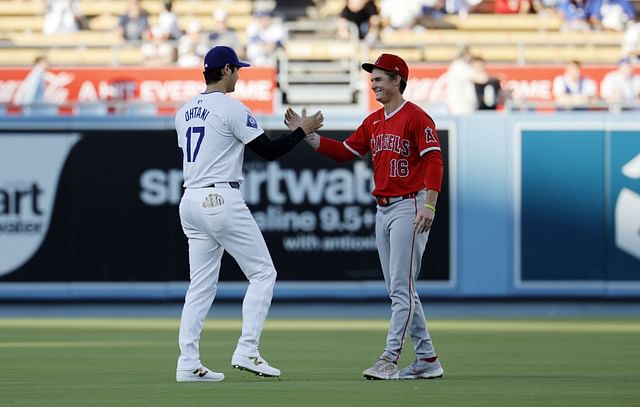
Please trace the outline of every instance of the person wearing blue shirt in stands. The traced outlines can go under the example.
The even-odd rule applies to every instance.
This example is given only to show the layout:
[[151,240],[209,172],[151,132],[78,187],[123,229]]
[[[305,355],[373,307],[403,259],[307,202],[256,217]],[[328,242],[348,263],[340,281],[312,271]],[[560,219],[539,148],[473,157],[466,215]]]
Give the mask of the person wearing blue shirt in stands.
[[587,5],[590,21],[594,29],[619,31],[623,31],[628,23],[635,21],[635,11],[629,0],[590,0]]
[[558,10],[563,22],[561,27],[561,31],[589,31],[591,28],[589,22],[589,17],[587,7],[587,0],[562,0],[558,6]]

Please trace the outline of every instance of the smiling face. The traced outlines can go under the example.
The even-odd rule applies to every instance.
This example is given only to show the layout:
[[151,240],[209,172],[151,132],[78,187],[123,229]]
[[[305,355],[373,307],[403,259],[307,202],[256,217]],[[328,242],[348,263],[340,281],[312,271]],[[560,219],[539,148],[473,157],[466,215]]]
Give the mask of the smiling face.
[[399,95],[399,89],[400,77],[397,75],[395,79],[391,79],[385,71],[375,68],[371,71],[370,83],[371,81],[371,89],[374,91],[377,101],[384,104],[390,101]]

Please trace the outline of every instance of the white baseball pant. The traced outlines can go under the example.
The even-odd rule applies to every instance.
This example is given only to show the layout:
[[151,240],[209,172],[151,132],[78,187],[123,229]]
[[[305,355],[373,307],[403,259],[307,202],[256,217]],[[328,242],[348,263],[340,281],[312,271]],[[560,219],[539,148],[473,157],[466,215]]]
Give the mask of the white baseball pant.
[[249,356],[259,356],[259,340],[270,306],[276,278],[276,271],[264,239],[239,190],[231,188],[227,183],[215,188],[186,189],[179,207],[182,226],[189,245],[190,283],[186,295],[180,324],[179,337],[180,354],[177,370],[195,369],[201,366],[199,350],[199,341],[204,321],[215,297],[219,275],[221,259],[225,250],[234,258],[249,281],[242,308],[243,321],[242,332],[234,354]]

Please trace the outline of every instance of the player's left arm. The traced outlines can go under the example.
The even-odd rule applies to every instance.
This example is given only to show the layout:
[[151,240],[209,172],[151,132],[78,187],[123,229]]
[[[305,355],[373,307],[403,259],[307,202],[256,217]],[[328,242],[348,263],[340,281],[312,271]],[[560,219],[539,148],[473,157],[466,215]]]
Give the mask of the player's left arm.
[[426,153],[422,159],[425,160],[426,168],[425,184],[426,186],[426,200],[424,205],[418,208],[414,225],[414,230],[418,233],[422,233],[428,231],[431,227],[435,217],[438,196],[441,189],[442,177],[443,177],[444,165],[441,152],[438,150]]
[[416,233],[422,233],[428,231],[431,227],[435,217],[438,195],[441,190],[442,181],[444,169],[444,164],[439,142],[434,122],[426,114],[425,117],[418,120],[414,128],[418,135],[418,145],[420,152],[420,158],[424,161],[425,169],[426,200],[424,205],[417,210],[416,218],[414,222],[414,229]]

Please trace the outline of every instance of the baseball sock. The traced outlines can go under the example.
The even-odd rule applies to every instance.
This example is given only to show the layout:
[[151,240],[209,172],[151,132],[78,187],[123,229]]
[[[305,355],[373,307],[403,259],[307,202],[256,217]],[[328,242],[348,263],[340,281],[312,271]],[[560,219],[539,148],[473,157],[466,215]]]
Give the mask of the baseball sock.
[[432,356],[434,357],[422,358],[419,360],[424,361],[430,363],[434,363],[437,359],[438,357],[436,356]]

